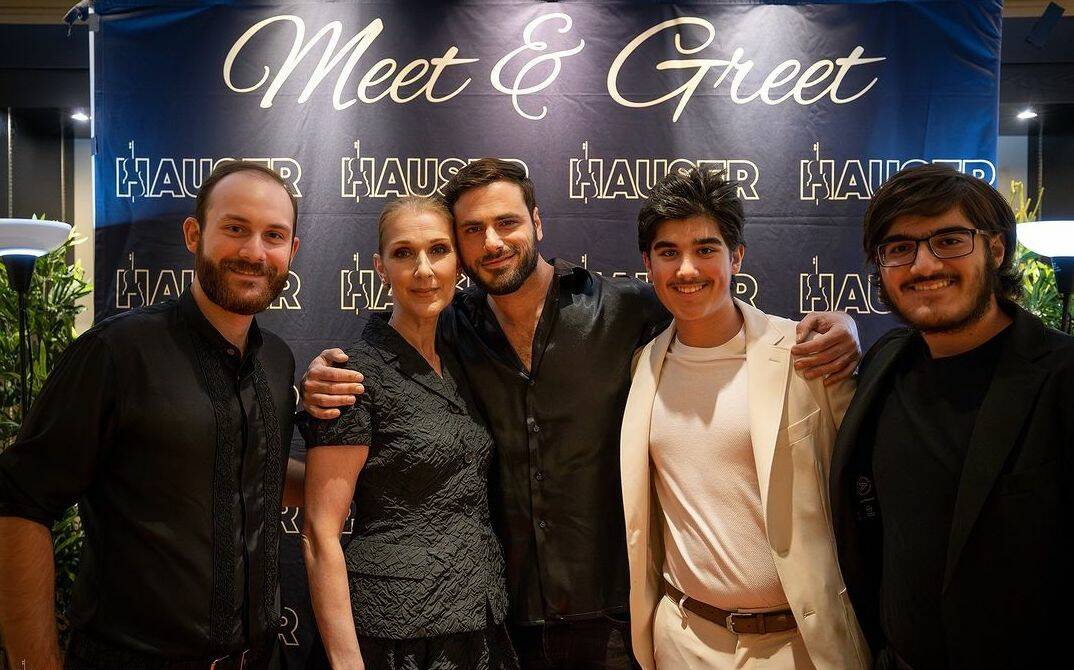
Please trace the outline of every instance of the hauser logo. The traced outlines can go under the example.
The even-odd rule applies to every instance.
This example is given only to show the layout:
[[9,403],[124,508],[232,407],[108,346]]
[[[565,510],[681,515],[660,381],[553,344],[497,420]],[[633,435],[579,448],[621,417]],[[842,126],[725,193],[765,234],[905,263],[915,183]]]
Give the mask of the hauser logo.
[[[164,269],[153,271],[148,268],[138,267],[135,260],[135,255],[132,251],[128,256],[128,265],[117,269],[115,279],[116,295],[115,308],[120,309],[128,309],[157,303],[165,300],[178,298],[194,279],[194,269]],[[301,290],[301,279],[295,271],[291,270],[286,284],[279,297],[270,305],[269,309],[302,310],[298,297]]]
[[813,157],[800,160],[800,200],[811,200],[818,204],[822,200],[869,200],[883,182],[900,170],[911,166],[931,163],[948,165],[955,169],[994,184],[997,174],[995,165],[990,161],[978,158],[892,159],[852,159],[840,161],[821,157],[820,142],[813,144]]
[[819,257],[812,257],[813,269],[812,273],[800,273],[800,313],[805,314],[818,311],[841,311],[864,314],[889,314],[880,301],[878,292],[874,284],[860,274],[848,273],[841,275],[820,271]]
[[695,167],[722,172],[739,183],[738,195],[745,200],[758,200],[756,186],[760,171],[755,163],[747,159],[638,158],[591,157],[589,141],[583,141],[580,156],[569,159],[569,198],[587,203],[592,199],[602,200],[621,199],[646,199],[655,185],[672,170],[686,171]]
[[[129,155],[115,157],[115,170],[116,197],[133,200],[137,198],[194,198],[205,178],[221,163],[237,159],[232,157],[161,157],[137,156],[134,140],[128,143]],[[298,185],[302,175],[302,168],[296,159],[285,157],[250,157],[241,159],[264,165],[276,171],[292,188],[297,197],[302,197]]]
[[[444,186],[461,168],[478,158],[396,157],[392,156],[380,157],[363,155],[361,140],[355,140],[352,154],[341,157],[341,197],[359,201],[363,198],[389,198],[410,195],[428,196],[441,192]],[[503,158],[521,166],[528,175],[529,169],[523,160],[511,158]]]

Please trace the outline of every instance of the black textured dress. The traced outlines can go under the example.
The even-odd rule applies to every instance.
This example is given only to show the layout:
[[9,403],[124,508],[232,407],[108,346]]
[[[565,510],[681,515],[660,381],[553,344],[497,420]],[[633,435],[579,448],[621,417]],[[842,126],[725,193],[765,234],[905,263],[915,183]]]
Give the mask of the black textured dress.
[[368,670],[499,670],[519,667],[503,625],[506,607],[503,554],[489,518],[487,479],[494,444],[466,389],[455,381],[463,377],[449,352],[441,352],[443,378],[382,317],[374,316],[368,322],[359,341],[347,349],[347,367],[364,373],[366,391],[335,420],[310,422],[307,433],[308,445],[369,445],[369,457],[356,482],[354,537],[345,551],[354,620],[365,665]]

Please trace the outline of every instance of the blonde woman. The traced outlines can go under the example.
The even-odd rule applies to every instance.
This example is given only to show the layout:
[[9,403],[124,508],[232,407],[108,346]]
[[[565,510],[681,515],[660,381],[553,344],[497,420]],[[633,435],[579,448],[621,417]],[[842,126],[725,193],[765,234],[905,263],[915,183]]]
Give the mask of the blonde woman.
[[[371,316],[359,340],[346,350],[349,368],[365,374],[365,391],[334,420],[312,422],[308,431],[304,549],[314,611],[329,666],[338,670],[433,670],[517,668],[517,661],[503,626],[506,603],[502,550],[490,524],[486,479],[494,442],[477,412],[456,362],[436,341],[439,314],[450,307],[459,275],[451,214],[438,199],[406,197],[386,205],[379,220],[379,251],[374,258],[376,271],[392,290],[395,305],[389,319]],[[352,502],[356,505],[353,539],[344,551],[339,535]]]

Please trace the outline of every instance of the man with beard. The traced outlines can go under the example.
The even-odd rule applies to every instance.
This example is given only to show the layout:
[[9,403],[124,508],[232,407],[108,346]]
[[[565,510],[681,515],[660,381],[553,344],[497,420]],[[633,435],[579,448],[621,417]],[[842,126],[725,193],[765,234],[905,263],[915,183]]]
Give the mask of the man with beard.
[[[668,325],[670,318],[648,284],[632,279],[611,280],[562,260],[546,261],[536,247],[545,234],[532,182],[516,163],[483,158],[460,170],[443,190],[454,217],[459,254],[467,274],[478,286],[457,295],[454,307],[443,311],[440,333],[459,355],[497,447],[489,497],[507,560],[510,632],[523,668],[630,668],[627,560],[619,472],[619,428],[629,387],[631,354]],[[807,316],[802,334],[811,328],[825,333],[797,349],[815,377],[830,374],[832,381],[851,374],[858,355],[852,320],[844,315],[822,314]],[[327,361],[346,361],[340,350],[329,350],[313,361],[302,389],[308,409],[319,418],[332,418],[361,391],[357,373],[329,367]]]
[[[297,201],[277,174],[254,163],[232,162],[220,166],[202,183],[194,214],[182,224],[186,246],[195,256],[195,280],[179,299],[137,309],[98,323],[72,343],[58,362],[22,426],[17,442],[0,456],[0,632],[13,667],[51,670],[61,666],[54,611],[51,525],[77,500],[86,538],[68,617],[72,630],[64,667],[82,670],[157,668],[220,670],[269,667],[277,638],[279,513],[284,492],[293,417],[293,355],[281,339],[259,328],[253,315],[267,308],[284,287],[297,246]],[[288,478],[288,503],[301,493],[301,471],[296,467]]]
[[1005,200],[986,183],[946,167],[930,165],[903,170],[877,190],[864,219],[864,248],[878,270],[882,298],[909,327],[883,335],[863,359],[857,393],[844,418],[833,455],[830,495],[841,565],[853,604],[882,668],[987,668],[1048,667],[1053,645],[1038,642],[1041,633],[1065,622],[1072,588],[1068,562],[1074,538],[1071,510],[1074,415],[1069,404],[1074,390],[1074,339],[1055,331],[1015,304],[1021,280],[1011,261],[1016,247],[1015,218]]

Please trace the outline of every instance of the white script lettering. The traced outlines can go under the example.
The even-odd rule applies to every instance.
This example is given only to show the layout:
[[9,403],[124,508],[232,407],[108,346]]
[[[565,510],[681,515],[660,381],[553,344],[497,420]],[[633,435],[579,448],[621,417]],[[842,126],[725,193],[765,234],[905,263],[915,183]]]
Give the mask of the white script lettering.
[[[651,107],[676,98],[679,99],[672,118],[673,122],[677,121],[693,95],[710,70],[718,70],[713,88],[717,88],[730,76],[730,99],[737,104],[746,104],[758,98],[766,104],[775,105],[791,99],[802,105],[811,104],[826,96],[835,104],[847,104],[865,95],[878,82],[875,76],[858,91],[841,96],[840,88],[849,71],[856,67],[887,60],[883,57],[863,58],[864,48],[857,45],[848,56],[834,60],[822,59],[811,65],[803,71],[801,62],[795,59],[788,59],[777,65],[765,78],[759,89],[746,95],[740,90],[754,65],[754,60],[743,60],[746,51],[741,47],[736,48],[729,59],[696,58],[663,60],[655,65],[656,70],[694,70],[692,76],[682,85],[656,98],[640,101],[627,99],[620,93],[618,81],[621,69],[634,52],[649,39],[666,30],[688,25],[699,26],[707,36],[696,46],[684,47],[682,33],[676,30],[674,38],[675,49],[681,56],[692,56],[712,44],[716,35],[715,27],[708,20],[697,17],[681,17],[665,21],[641,33],[625,46],[614,60],[608,72],[607,87],[610,95],[618,104],[633,108]],[[808,90],[827,82],[826,86],[810,95]],[[775,90],[789,84],[791,88],[780,94]]]
[[[383,20],[376,18],[337,51],[337,46],[343,29],[341,21],[332,21],[319,30],[308,42],[304,42],[306,28],[303,19],[293,15],[278,15],[257,22],[244,32],[231,47],[223,64],[223,79],[228,88],[237,93],[249,93],[260,90],[272,78],[260,101],[260,108],[270,108],[280,90],[304,58],[327,36],[328,41],[315,68],[297,100],[299,104],[305,103],[324,78],[346,58],[339,72],[333,91],[333,105],[336,110],[346,109],[360,100],[364,103],[372,103],[387,97],[398,103],[408,102],[420,96],[433,103],[443,102],[456,96],[469,85],[471,79],[467,78],[452,91],[442,94],[436,93],[436,87],[447,67],[476,62],[477,58],[457,58],[459,51],[455,46],[448,47],[443,56],[429,59],[416,59],[401,67],[394,59],[384,58],[372,65],[359,80],[354,97],[346,98],[346,89],[358,62],[384,29]],[[271,67],[262,64],[262,77],[250,86],[237,85],[232,78],[236,61],[250,40],[267,27],[278,22],[288,22],[295,27],[295,37],[289,52],[273,78]],[[390,81],[380,92],[371,89]],[[404,91],[405,87],[415,86],[413,91]]]
[[[542,106],[540,113],[536,115],[528,114],[522,110],[519,104],[518,96],[531,94],[542,90],[552,83],[560,73],[562,59],[580,52],[584,48],[585,40],[580,40],[576,46],[568,50],[554,52],[534,58],[523,65],[515,77],[511,89],[502,84],[502,70],[516,56],[526,51],[541,52],[547,50],[548,46],[547,42],[533,40],[533,34],[540,25],[551,19],[558,19],[564,25],[556,31],[562,34],[569,32],[572,26],[572,18],[563,12],[540,16],[529,23],[523,31],[524,44],[504,56],[495,66],[490,75],[491,82],[498,91],[512,96],[512,104],[517,113],[528,119],[535,120],[543,119],[547,112],[547,107]],[[524,88],[522,86],[523,79],[533,68],[546,61],[552,61],[552,70],[544,80]]]

